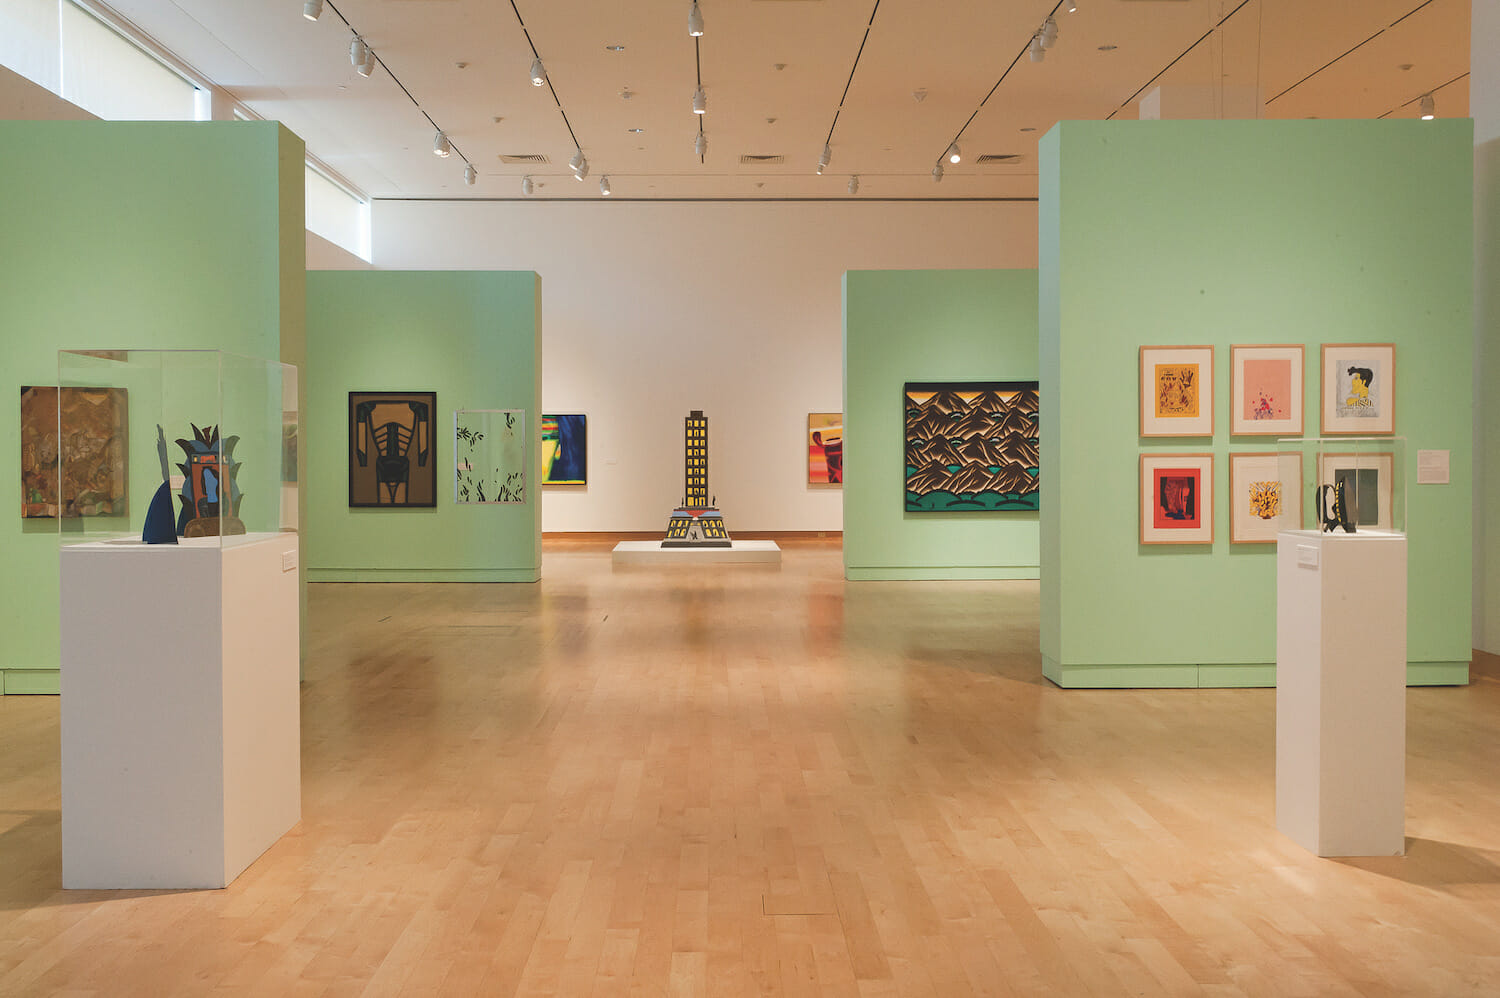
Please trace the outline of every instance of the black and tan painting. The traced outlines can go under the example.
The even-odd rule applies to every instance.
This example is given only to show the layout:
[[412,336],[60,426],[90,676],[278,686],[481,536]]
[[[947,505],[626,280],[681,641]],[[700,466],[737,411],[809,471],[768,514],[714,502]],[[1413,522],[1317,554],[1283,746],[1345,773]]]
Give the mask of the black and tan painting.
[[1038,475],[1038,381],[1011,382],[906,383],[904,392],[905,418],[906,512],[1034,511],[1039,508]]
[[435,392],[349,392],[349,506],[354,507],[431,507],[436,505],[436,462],[433,433],[436,404]]

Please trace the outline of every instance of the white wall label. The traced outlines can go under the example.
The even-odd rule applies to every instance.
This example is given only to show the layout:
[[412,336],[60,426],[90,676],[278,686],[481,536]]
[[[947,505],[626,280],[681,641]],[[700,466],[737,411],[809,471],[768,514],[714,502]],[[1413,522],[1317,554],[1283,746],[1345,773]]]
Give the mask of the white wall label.
[[288,551],[282,553],[282,569],[283,573],[290,572],[296,570],[298,563],[298,551]]
[[1297,562],[1299,566],[1309,567],[1317,569],[1319,561],[1319,548],[1315,545],[1305,545],[1299,544],[1297,547]]
[[1417,454],[1417,484],[1450,484],[1450,450],[1422,450],[1418,449]]

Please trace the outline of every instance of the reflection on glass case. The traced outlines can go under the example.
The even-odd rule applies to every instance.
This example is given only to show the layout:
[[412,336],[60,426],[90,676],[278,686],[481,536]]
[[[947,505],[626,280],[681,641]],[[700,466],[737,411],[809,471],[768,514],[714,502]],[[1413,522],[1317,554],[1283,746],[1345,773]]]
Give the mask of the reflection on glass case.
[[1299,502],[1282,502],[1278,530],[1308,529],[1345,533],[1406,533],[1405,437],[1373,437],[1299,438],[1278,441],[1277,466],[1279,487],[1284,496],[1297,496]]
[[[60,480],[65,483],[94,481],[100,454],[113,454],[124,466],[110,472],[126,493],[105,507],[62,504],[59,522],[62,542],[177,543],[230,546],[297,529],[297,372],[294,366],[213,350],[59,350],[58,379],[62,397],[129,399],[115,408],[116,419],[104,422],[80,406],[60,405],[56,413]],[[114,435],[107,442],[94,439],[105,430]]]

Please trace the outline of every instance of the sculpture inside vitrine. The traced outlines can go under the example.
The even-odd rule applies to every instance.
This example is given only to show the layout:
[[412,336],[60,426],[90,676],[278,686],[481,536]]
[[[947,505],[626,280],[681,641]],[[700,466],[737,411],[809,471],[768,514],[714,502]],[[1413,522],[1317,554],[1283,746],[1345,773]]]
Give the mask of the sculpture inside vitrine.
[[160,468],[161,481],[149,505],[143,526],[142,541],[148,544],[177,544],[177,533],[173,512],[168,454],[163,427],[158,424],[157,450]]
[[661,543],[662,548],[728,548],[733,546],[716,505],[716,497],[711,500],[708,490],[708,421],[701,410],[692,410],[685,420],[685,493],[681,503],[671,514],[665,539]]
[[177,520],[177,534],[188,538],[210,536],[244,534],[247,528],[237,516],[242,498],[236,479],[241,464],[232,458],[239,436],[220,438],[217,425],[202,429],[190,423],[194,436],[192,440],[180,438],[175,441],[183,449],[186,460],[177,466],[185,477],[179,497],[183,505]]
[[1340,480],[1332,484],[1321,484],[1317,491],[1317,499],[1320,530],[1324,532],[1331,532],[1336,528],[1342,528],[1347,534],[1356,532],[1355,522],[1350,510],[1344,481]]

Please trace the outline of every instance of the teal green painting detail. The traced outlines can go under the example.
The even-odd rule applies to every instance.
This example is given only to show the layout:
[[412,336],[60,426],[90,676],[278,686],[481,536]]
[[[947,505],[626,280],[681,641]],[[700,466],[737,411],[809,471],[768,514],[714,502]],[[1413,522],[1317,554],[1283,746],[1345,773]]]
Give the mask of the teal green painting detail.
[[[301,140],[275,122],[0,121],[0,184],[9,192],[0,229],[0,268],[6,287],[0,301],[0,366],[11,378],[10,399],[21,385],[56,385],[59,349],[218,349],[269,360],[280,358],[283,310],[290,299],[299,309],[305,276]],[[22,520],[14,503],[11,516],[0,521],[0,600],[9,623],[0,654],[7,692],[56,692],[59,655],[58,543],[56,522]],[[152,493],[135,487],[161,479],[153,445],[130,458],[131,507],[146,508]],[[19,416],[14,401],[0,411],[0,451],[15,462],[20,448]]]
[[[1063,122],[1045,135],[1039,147],[1041,459],[1049,483],[1042,493],[1041,649],[1055,676],[1106,666],[1122,684],[1138,669],[1144,686],[1160,684],[1160,666],[1201,666],[1201,682],[1233,678],[1210,667],[1274,662],[1276,630],[1274,546],[1230,544],[1228,517],[1215,517],[1213,544],[1190,550],[1139,545],[1137,496],[1140,455],[1202,451],[1214,454],[1214,494],[1227,496],[1230,454],[1268,449],[1255,438],[1231,437],[1227,406],[1216,406],[1213,438],[1166,442],[1139,436],[1137,370],[1141,345],[1211,345],[1222,359],[1235,344],[1302,344],[1306,350],[1303,398],[1311,436],[1320,410],[1319,346],[1325,343],[1394,343],[1398,358],[1394,432],[1407,440],[1407,453],[1431,449],[1450,453],[1451,482],[1419,485],[1408,466],[1408,658],[1415,676],[1454,678],[1454,670],[1416,668],[1417,664],[1466,662],[1470,656],[1472,576],[1473,152],[1469,121],[1241,121]],[[1230,364],[1215,368],[1215,396],[1230,398]]]

